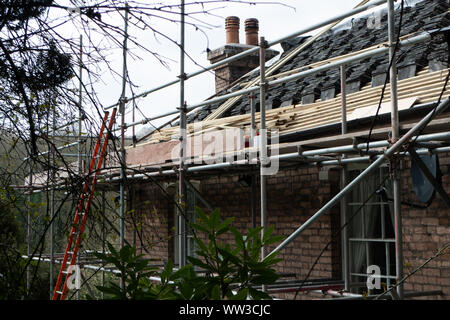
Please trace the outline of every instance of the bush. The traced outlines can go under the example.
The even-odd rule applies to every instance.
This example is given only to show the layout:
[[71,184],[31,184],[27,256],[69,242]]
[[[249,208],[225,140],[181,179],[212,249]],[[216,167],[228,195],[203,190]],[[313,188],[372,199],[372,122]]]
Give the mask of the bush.
[[[205,214],[200,208],[196,208],[199,222],[190,224],[194,231],[194,238],[198,248],[196,252],[198,257],[187,257],[189,264],[174,272],[172,261],[167,263],[162,271],[149,265],[149,261],[141,255],[136,256],[136,248],[126,245],[120,251],[116,251],[111,244],[107,244],[111,254],[96,254],[101,259],[107,263],[112,263],[120,272],[119,276],[124,285],[124,289],[111,281],[108,286],[97,286],[99,290],[105,293],[109,299],[179,299],[190,300],[253,299],[270,299],[270,295],[254,287],[273,284],[279,277],[272,266],[281,260],[271,256],[260,262],[261,247],[280,241],[281,237],[272,237],[273,228],[268,228],[261,240],[260,234],[263,228],[249,228],[246,236],[240,233],[236,228],[232,227],[233,218],[220,221],[220,212],[217,208],[209,215]],[[230,232],[234,237],[234,244],[219,241],[218,237]],[[160,277],[162,282],[156,283],[150,281],[151,276]],[[201,240],[198,233],[203,233],[206,237],[206,241]]]

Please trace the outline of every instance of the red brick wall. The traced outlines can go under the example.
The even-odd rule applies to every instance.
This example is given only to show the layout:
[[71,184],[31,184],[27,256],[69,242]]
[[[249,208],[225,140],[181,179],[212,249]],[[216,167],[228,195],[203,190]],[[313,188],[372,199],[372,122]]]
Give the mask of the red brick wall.
[[165,262],[173,251],[173,242],[171,228],[173,228],[173,218],[174,206],[164,192],[159,188],[149,182],[135,184],[133,189],[129,192],[128,210],[129,212],[126,216],[126,239],[131,244],[135,244],[138,249],[138,253],[144,254],[148,257],[155,260],[155,263]]
[[[321,207],[338,190],[336,189],[338,176],[333,174],[333,184],[328,181],[319,181],[317,168],[282,171],[275,176],[269,176],[267,182],[267,225],[275,227],[274,235],[289,235]],[[299,278],[305,276],[316,257],[330,239],[332,217],[338,216],[339,212],[335,210],[322,217],[311,227],[284,249],[279,256],[284,260],[277,266],[280,273],[294,274]],[[209,200],[212,206],[221,208],[221,213],[224,218],[235,217],[234,226],[244,232],[251,224],[250,206],[251,188],[240,186],[237,176],[226,176],[207,179],[201,183],[202,194]],[[329,249],[323,256],[312,274],[311,278],[340,276],[339,263],[333,257]],[[259,184],[256,204],[257,225],[260,225]],[[269,252],[276,247],[274,245],[268,248]],[[330,248],[336,250],[337,242]],[[302,259],[297,258],[301,255]]]
[[[426,209],[417,209],[406,206],[402,206],[403,227],[404,269],[405,274],[417,268],[446,244],[450,243],[450,210],[437,193],[431,205]],[[444,294],[438,298],[447,300],[450,296],[450,255],[448,254],[432,261],[427,266],[407,280],[405,286],[405,290],[414,291],[442,290]],[[402,161],[402,198],[418,202],[412,187],[412,179],[410,173],[410,161]],[[439,157],[441,170],[443,174],[442,181],[444,189],[450,194],[450,154],[441,154]],[[438,297],[433,295],[432,300]]]
[[[289,235],[325,204],[339,189],[339,180],[338,171],[330,171],[328,181],[319,181],[318,168],[304,168],[281,171],[277,175],[268,177],[267,184],[267,209],[268,225],[275,226],[275,234]],[[405,274],[413,270],[436,253],[437,249],[450,242],[450,228],[449,223],[450,211],[437,194],[431,205],[425,210],[402,206],[403,223]],[[158,241],[151,248],[150,256],[166,260],[173,251],[172,241],[167,241],[171,234],[173,212],[174,208],[165,195],[149,182],[143,182],[135,185],[138,191],[132,202],[137,205],[135,214],[143,216],[147,226],[143,229],[146,241]],[[340,224],[338,205],[320,218],[309,228],[283,250],[279,256],[284,260],[276,267],[280,273],[295,274],[297,279],[303,279],[322,249],[331,240],[331,234],[335,232]],[[234,226],[243,231],[251,225],[250,204],[251,188],[241,186],[238,182],[239,176],[217,175],[206,179],[201,179],[201,193],[213,207],[220,207],[222,218],[235,217]],[[450,295],[450,263],[449,254],[437,259],[408,280],[405,285],[406,291],[442,290],[445,295],[438,298],[444,299]],[[324,278],[341,278],[340,239],[336,239],[320,259],[310,277],[311,279]],[[413,191],[409,160],[402,162],[402,199],[417,202]],[[442,154],[440,160],[444,187],[450,194],[450,154]],[[260,222],[259,184],[257,188],[256,206],[257,226]],[[267,251],[274,249],[275,245]]]

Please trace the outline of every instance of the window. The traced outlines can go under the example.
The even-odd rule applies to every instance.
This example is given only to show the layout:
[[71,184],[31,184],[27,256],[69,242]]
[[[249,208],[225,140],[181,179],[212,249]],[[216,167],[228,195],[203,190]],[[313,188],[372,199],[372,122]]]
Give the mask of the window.
[[[351,281],[354,284],[355,292],[360,293],[367,290],[366,284],[367,278],[367,267],[371,265],[376,265],[380,268],[381,274],[381,281],[389,285],[395,281],[395,245],[394,222],[393,208],[391,192],[391,179],[384,180],[389,173],[387,167],[381,167],[379,171],[369,176],[356,187],[353,190],[348,197],[347,221],[351,219],[349,226],[349,250]],[[349,181],[357,177],[364,169],[362,168],[356,168],[349,171]],[[378,292],[372,291],[371,295]],[[369,201],[366,200],[373,195]]]
[[[179,257],[180,235],[181,237],[179,226],[179,215],[177,206],[175,206],[174,211],[173,246],[174,249],[173,254],[173,259],[175,264],[179,264]],[[186,215],[189,222],[195,222],[196,216],[195,209],[196,203],[196,199],[195,192],[190,188],[186,188],[187,197],[186,202]],[[186,231],[185,235],[186,243],[186,255],[194,257],[196,249],[195,242],[193,235],[192,228],[186,223]],[[189,181],[199,191],[200,182],[198,181]],[[177,185],[177,191],[175,194],[175,199],[178,200],[178,183]]]

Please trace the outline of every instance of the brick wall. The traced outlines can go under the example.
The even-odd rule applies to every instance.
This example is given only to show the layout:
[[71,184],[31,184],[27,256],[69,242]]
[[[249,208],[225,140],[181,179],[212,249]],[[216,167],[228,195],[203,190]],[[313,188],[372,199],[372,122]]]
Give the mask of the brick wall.
[[[450,210],[437,193],[434,199],[430,206],[426,209],[417,209],[402,205],[403,226],[404,270],[405,274],[417,268],[446,244],[450,243]],[[444,294],[438,298],[447,300],[450,296],[450,254],[435,259],[424,268],[409,279],[405,285],[405,290],[414,291],[419,291],[442,290]],[[418,201],[412,187],[412,179],[410,173],[410,161],[402,161],[402,198],[416,202]],[[443,175],[442,182],[444,188],[450,195],[450,153],[439,155],[440,167]],[[429,299],[436,299],[435,295]]]
[[138,253],[144,254],[153,260],[156,264],[167,261],[169,257],[173,259],[173,240],[172,235],[174,206],[164,192],[159,188],[149,182],[135,184],[133,189],[129,193],[129,199],[128,204],[129,212],[126,216],[126,239],[131,244],[135,244],[138,249]]
[[[337,192],[336,184],[337,175],[332,175],[333,183],[318,180],[318,168],[282,171],[275,176],[268,177],[267,184],[267,225],[275,227],[274,235],[289,235],[313,214]],[[334,210],[319,219],[313,227],[308,229],[298,238],[281,252],[280,256],[283,260],[278,267],[279,273],[294,274],[298,277],[305,276],[315,258],[330,239],[332,228],[332,217],[340,216],[338,211]],[[238,176],[221,176],[202,181],[202,193],[210,202],[212,206],[221,208],[221,213],[224,218],[235,217],[234,226],[243,232],[251,225],[250,203],[251,187],[242,187],[238,182]],[[311,278],[340,276],[338,261],[332,260],[332,250],[325,253],[311,276]],[[258,183],[258,190],[256,210],[256,224],[260,225],[259,188]],[[274,245],[268,248],[269,252],[276,247]],[[337,242],[331,248],[336,250]],[[298,258],[301,254],[302,262]]]
[[[267,211],[268,225],[275,226],[275,234],[289,235],[319,209],[339,191],[339,172],[331,169],[327,180],[319,180],[319,168],[303,168],[280,171],[277,175],[268,177],[267,184]],[[450,211],[438,194],[429,207],[423,210],[402,205],[405,273],[413,270],[436,253],[437,249],[450,242]],[[143,229],[144,238],[149,242],[158,241],[151,248],[149,256],[165,260],[169,257],[173,258],[173,246],[170,240],[173,224],[173,205],[162,192],[148,182],[143,182],[135,185],[137,191],[133,202],[136,206],[134,214],[142,217],[146,225]],[[277,265],[278,272],[285,274],[295,274],[296,279],[303,279],[319,254],[331,238],[331,234],[335,232],[340,224],[339,213],[339,206],[335,206],[283,250],[279,256],[284,260]],[[201,179],[201,193],[213,207],[220,207],[222,218],[235,217],[234,226],[243,231],[251,225],[250,202],[252,188],[241,186],[238,176],[222,175]],[[406,291],[442,290],[444,294],[440,299],[448,298],[450,293],[450,259],[448,255],[436,259],[408,280],[405,285]],[[340,239],[335,239],[320,259],[310,277],[311,279],[324,278],[341,278]],[[402,199],[412,202],[418,202],[413,191],[409,160],[401,162],[402,190]],[[450,194],[450,154],[441,154],[440,161],[444,187]],[[260,224],[259,191],[258,183],[256,202],[256,224]],[[292,298],[291,294],[278,296]],[[275,245],[267,249],[272,250]]]

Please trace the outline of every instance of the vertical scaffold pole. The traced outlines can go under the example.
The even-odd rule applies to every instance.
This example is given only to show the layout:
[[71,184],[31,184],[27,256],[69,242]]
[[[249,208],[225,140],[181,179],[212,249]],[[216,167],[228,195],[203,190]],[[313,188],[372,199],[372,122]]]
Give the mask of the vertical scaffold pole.
[[[391,114],[392,138],[392,143],[396,143],[399,139],[398,95],[397,94],[397,68],[395,58],[395,49],[396,45],[395,32],[394,1],[392,0],[388,0],[388,22],[389,44],[389,57],[391,66],[390,73]],[[390,162],[394,167],[392,169],[393,178],[394,216],[395,238],[396,264],[396,277],[398,282],[403,276],[403,263],[402,228],[400,184],[399,170],[398,170],[395,158]],[[397,290],[400,299],[403,299],[403,285],[398,285]]]
[[[348,227],[344,227],[341,234],[342,236],[342,272],[344,283],[344,289],[349,292],[350,289],[350,269],[349,248],[348,231]],[[346,66],[342,65],[340,68],[341,98],[341,114],[341,134],[344,135],[348,132],[347,125],[347,113],[346,90]],[[347,197],[343,195],[341,202],[341,226],[345,226],[347,223],[348,214],[347,216]],[[348,178],[348,171],[347,166],[343,163],[341,171],[341,190],[346,186]],[[345,155],[342,155],[342,158],[345,158]]]
[[[264,37],[260,37],[260,50],[259,54],[260,64],[260,142],[260,181],[261,221],[260,221],[262,229],[261,232],[261,239],[264,235],[266,230],[266,178],[264,169],[267,164],[267,138],[265,104],[266,87],[265,70],[265,51],[267,44]],[[266,251],[265,245],[261,247],[261,260],[264,260]],[[266,286],[262,285],[262,291],[266,291]]]
[[[120,247],[121,249],[124,245],[125,221],[124,223],[125,215],[125,190],[126,168],[125,134],[125,111],[126,107],[125,103],[126,99],[127,66],[127,51],[128,29],[128,11],[129,13],[128,3],[125,4],[124,27],[123,56],[122,90],[120,101],[121,125],[121,143],[120,152],[121,156],[120,185],[120,217],[119,234]],[[121,277],[120,286],[123,291],[124,289],[124,284]]]
[[[27,256],[30,257],[31,253],[31,223],[32,207],[31,209],[33,190],[33,174],[32,157],[30,157],[29,160],[29,179],[28,198],[28,202],[27,225],[26,223],[27,231]],[[29,293],[31,286],[31,275],[30,264],[28,264],[26,271],[26,276],[27,290]]]
[[[55,157],[54,146],[50,146],[49,155],[49,163],[51,163],[50,168],[51,172],[50,177],[51,184],[50,201],[50,218],[49,239],[50,261],[49,271],[50,299],[51,299],[53,293],[54,285],[53,277],[54,271],[54,224],[53,220],[54,216],[55,200]],[[52,127],[52,131],[55,132],[56,128],[56,111],[53,112]],[[54,133],[51,139],[52,139],[53,145],[55,141],[55,137]]]
[[122,91],[120,101],[121,125],[121,151],[120,192],[120,247],[122,248],[124,244],[124,227],[125,205],[125,192],[124,188],[125,180],[126,159],[125,144],[125,107],[126,93],[127,71],[127,51],[128,29],[128,2],[126,5],[124,20],[124,31],[123,54],[123,62],[122,85]]
[[254,147],[254,141],[256,134],[256,127],[255,114],[256,112],[255,107],[255,103],[256,95],[253,93],[252,92],[249,96],[250,109],[251,113],[251,128],[249,145],[250,147]]
[[81,178],[82,170],[82,159],[81,155],[82,151],[81,149],[82,129],[82,119],[83,115],[82,110],[83,86],[82,74],[83,66],[82,67],[83,60],[83,39],[82,35],[80,35],[79,56],[79,88],[78,115],[78,143],[77,147],[78,155],[78,174]]
[[[101,202],[102,222],[102,233],[101,231],[102,237],[102,253],[105,254],[106,252],[105,241],[106,243],[106,221],[105,223],[106,217],[106,212],[105,214],[106,208],[106,197],[104,187],[101,193],[101,197],[102,201]],[[105,287],[105,271],[103,267],[101,275],[101,285]],[[104,161],[103,164],[103,169],[107,168],[106,167],[106,161]],[[102,292],[102,299],[106,298],[105,297],[104,292]],[[107,156],[107,151],[105,154],[105,160]]]
[[179,184],[179,201],[180,207],[183,211],[182,213],[179,209],[178,220],[178,241],[179,267],[186,265],[186,223],[185,218],[187,197],[186,197],[185,174],[184,161],[187,135],[186,134],[186,107],[184,87],[184,81],[186,77],[184,65],[185,53],[185,1],[181,0],[180,31],[180,138],[180,145]]
[[[83,88],[82,71],[83,65],[82,67],[83,57],[83,40],[82,35],[80,35],[79,54],[79,94],[78,122],[78,143],[77,147],[78,155],[77,163],[78,167],[78,174],[80,178],[82,175],[82,150],[81,146],[82,134],[82,119],[83,115],[82,108]],[[79,300],[79,289],[76,292],[76,299]],[[79,258],[77,255],[77,262]]]
[[[255,102],[256,96],[253,92],[249,96],[250,109],[251,113],[251,129],[249,143],[249,147],[254,149],[255,145],[256,130],[255,111],[256,113]],[[252,173],[251,178],[251,201],[250,205],[251,217],[251,224],[252,228],[256,228],[256,216],[255,212],[256,202],[256,194],[257,190],[256,188],[257,178],[256,174]],[[254,153],[253,150],[250,154],[250,160],[253,160]]]

